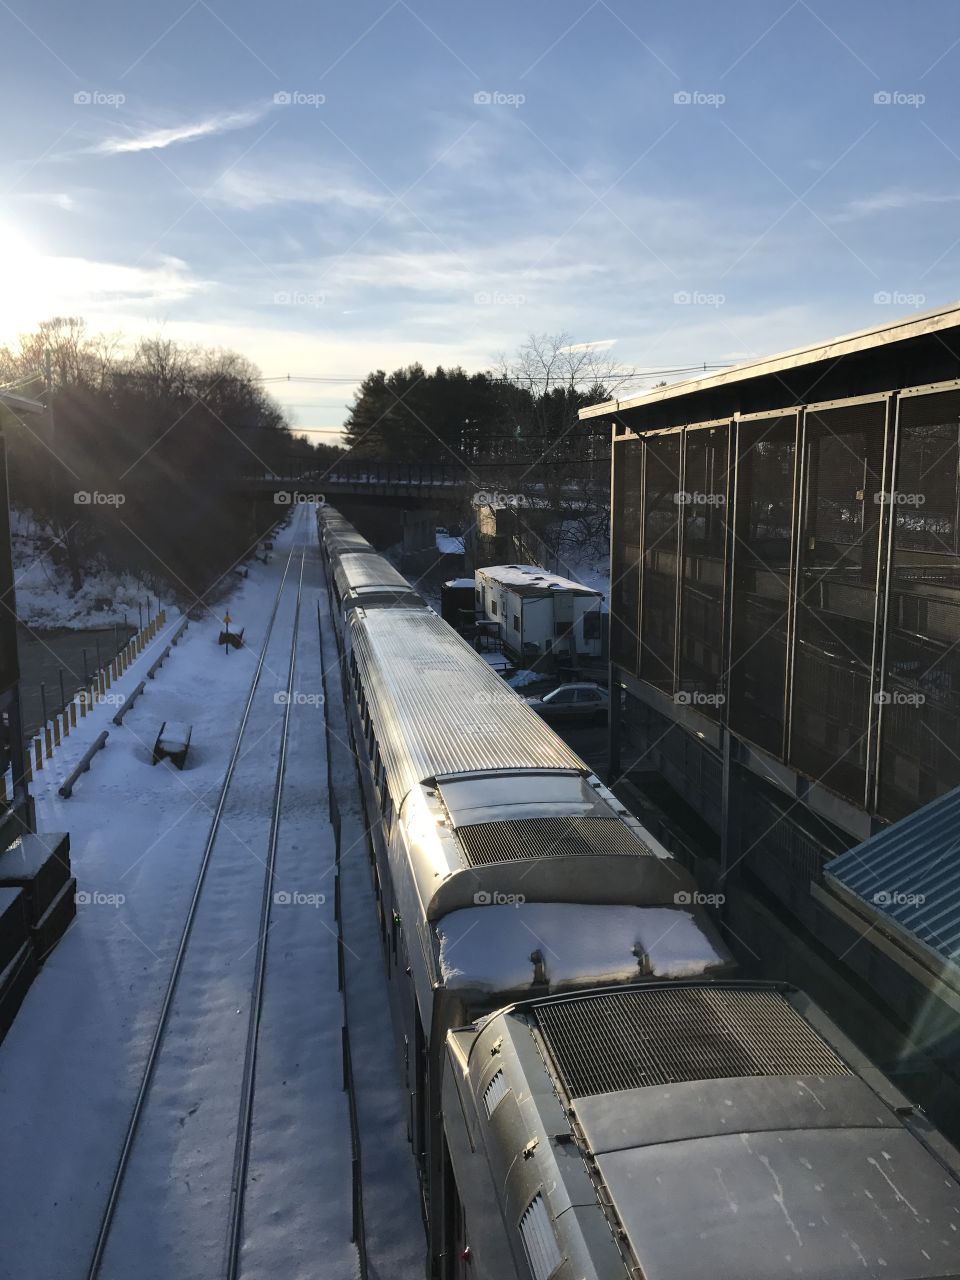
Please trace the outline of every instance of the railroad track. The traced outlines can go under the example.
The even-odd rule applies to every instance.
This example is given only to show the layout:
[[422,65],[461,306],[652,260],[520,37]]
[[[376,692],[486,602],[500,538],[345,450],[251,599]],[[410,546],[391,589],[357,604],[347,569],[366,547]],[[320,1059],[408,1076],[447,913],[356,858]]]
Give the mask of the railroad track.
[[[256,906],[256,935],[245,953],[256,951],[248,988],[248,1016],[240,1069],[229,1082],[218,1075],[219,1090],[234,1088],[236,1110],[230,1183],[213,1202],[226,1205],[219,1275],[232,1280],[239,1274],[243,1234],[244,1195],[248,1172],[258,1044],[263,998],[278,838],[287,754],[287,743],[296,669],[301,601],[307,542],[301,535],[291,546],[274,600],[235,739],[213,813],[192,894],[137,1093],[116,1166],[87,1272],[87,1279],[148,1273],[141,1256],[112,1257],[111,1248],[118,1222],[124,1215],[124,1193],[151,1115],[151,1103],[158,1078],[167,1066],[176,1078],[178,1047],[167,1052],[170,1029],[177,1016],[188,1023],[197,1010],[183,1014],[177,1001],[190,1003],[182,981],[191,964],[191,950],[199,945],[203,933],[194,929],[217,888],[211,887],[222,859],[221,878],[236,871],[238,847],[246,842],[232,829],[235,819],[249,815],[249,796],[238,794],[242,774],[261,740],[276,727],[276,706],[267,706],[263,672],[273,672],[270,663],[277,619],[295,589],[283,711],[263,859],[251,844],[248,850],[263,866],[262,874],[240,861],[250,883],[244,912],[251,924]],[[199,1006],[207,996],[201,955],[194,978]],[[140,1192],[127,1216],[134,1218],[134,1236],[143,1198]],[[232,1069],[236,1062],[223,1047],[223,1066]],[[208,1259],[200,1264],[199,1274],[213,1278]],[[156,1177],[147,1157],[140,1157],[147,1170],[146,1181]],[[162,1132],[169,1123],[155,1116]],[[269,728],[255,737],[264,720]],[[295,563],[299,551],[299,573]]]

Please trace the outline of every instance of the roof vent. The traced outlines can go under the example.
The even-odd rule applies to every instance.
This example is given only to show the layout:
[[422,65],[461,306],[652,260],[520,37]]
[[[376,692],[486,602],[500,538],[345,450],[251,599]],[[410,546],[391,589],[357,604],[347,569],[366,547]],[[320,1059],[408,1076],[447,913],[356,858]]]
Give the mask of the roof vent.
[[526,1257],[534,1280],[547,1280],[557,1269],[563,1261],[555,1236],[549,1212],[542,1194],[538,1192],[520,1219],[519,1229]]
[[506,1095],[510,1091],[505,1079],[503,1070],[499,1069],[492,1077],[483,1093],[483,1100],[487,1118],[491,1118],[498,1104]]

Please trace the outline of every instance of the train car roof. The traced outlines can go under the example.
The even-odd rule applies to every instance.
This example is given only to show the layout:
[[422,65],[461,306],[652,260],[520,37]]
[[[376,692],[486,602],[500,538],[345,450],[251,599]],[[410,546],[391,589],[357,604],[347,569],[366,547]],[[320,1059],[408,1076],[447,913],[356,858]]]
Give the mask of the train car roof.
[[352,622],[353,645],[374,723],[378,743],[388,769],[395,803],[399,807],[409,790],[422,781],[453,775],[515,770],[567,771],[583,775],[590,770],[460,636],[433,612],[395,609],[378,613],[356,613]]
[[[676,983],[626,987],[524,1003],[449,1036],[449,1069],[472,1096],[494,1182],[505,1190],[504,1218],[518,1258],[535,1248],[559,1267],[566,1257],[570,1268],[543,1272],[565,1278],[643,1275],[648,1280],[740,1280],[749,1275],[841,1280],[882,1274],[886,1280],[954,1279],[960,1256],[960,1156],[801,993],[771,983]],[[570,1160],[571,1141],[582,1158]]]
[[349,599],[369,607],[371,603],[394,604],[409,607],[426,606],[419,595],[407,580],[382,556],[351,551],[333,556],[335,584],[341,601]]

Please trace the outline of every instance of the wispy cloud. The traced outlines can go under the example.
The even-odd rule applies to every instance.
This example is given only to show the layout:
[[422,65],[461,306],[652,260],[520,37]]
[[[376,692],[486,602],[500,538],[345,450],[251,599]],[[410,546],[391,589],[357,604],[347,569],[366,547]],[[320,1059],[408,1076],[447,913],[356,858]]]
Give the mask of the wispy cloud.
[[301,161],[269,170],[231,169],[219,177],[206,193],[207,197],[242,210],[254,210],[278,204],[336,205],[355,210],[378,210],[389,206],[393,200],[387,193],[330,171],[306,166]]
[[607,340],[597,340],[573,344],[558,349],[558,352],[569,353],[592,350],[605,350],[610,348],[615,345],[618,339],[609,339]]
[[167,128],[154,129],[138,134],[108,138],[95,146],[92,151],[103,154],[119,154],[164,149],[172,145],[196,140],[247,127],[256,123],[264,117],[270,109],[269,104],[260,107],[229,113],[221,113],[198,120]]
[[901,188],[896,188],[878,192],[851,200],[831,219],[836,222],[847,222],[887,212],[933,205],[960,203],[960,193],[933,193]]

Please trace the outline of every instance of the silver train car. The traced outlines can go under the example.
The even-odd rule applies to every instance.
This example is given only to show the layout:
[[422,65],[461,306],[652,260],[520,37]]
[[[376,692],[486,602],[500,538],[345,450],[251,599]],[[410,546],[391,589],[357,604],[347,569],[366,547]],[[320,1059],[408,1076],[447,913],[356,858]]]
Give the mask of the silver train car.
[[444,1158],[438,1280],[800,1280],[955,1280],[960,1272],[960,1156],[810,1002],[789,986],[742,982],[655,984],[531,1000],[448,1034],[443,1072]]
[[[410,1136],[420,1169],[432,1258],[440,1255],[443,1141],[439,1084],[447,1031],[516,999],[636,980],[698,977],[729,972],[732,959],[695,900],[695,884],[687,872],[562,741],[432,609],[372,595],[345,608],[343,531],[321,529],[332,592],[339,593],[338,619],[346,698],[370,828],[371,850],[394,1018],[411,1103]],[[389,564],[375,570],[368,554],[365,573],[393,582]]]

